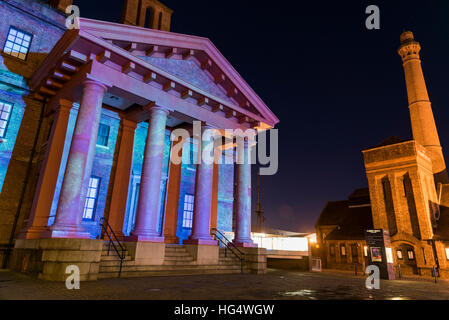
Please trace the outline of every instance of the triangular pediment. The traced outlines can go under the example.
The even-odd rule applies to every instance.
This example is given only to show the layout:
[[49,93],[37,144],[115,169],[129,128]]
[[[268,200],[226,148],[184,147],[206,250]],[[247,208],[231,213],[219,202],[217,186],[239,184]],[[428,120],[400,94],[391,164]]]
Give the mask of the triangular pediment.
[[80,23],[81,31],[88,33],[111,44],[115,47],[123,50],[165,72],[172,75],[213,96],[244,109],[264,119],[266,124],[272,127],[280,121],[218,50],[209,39],[205,38],[132,26],[81,18]]

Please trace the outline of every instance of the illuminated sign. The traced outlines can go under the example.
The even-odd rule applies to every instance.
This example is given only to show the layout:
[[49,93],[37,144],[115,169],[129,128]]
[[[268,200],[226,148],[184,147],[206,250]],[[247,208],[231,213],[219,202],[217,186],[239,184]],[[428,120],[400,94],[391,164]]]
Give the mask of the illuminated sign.
[[392,250],[391,248],[386,248],[386,253],[387,263],[394,263],[393,257]]
[[374,262],[382,262],[382,258],[381,249],[380,247],[371,247],[371,260]]

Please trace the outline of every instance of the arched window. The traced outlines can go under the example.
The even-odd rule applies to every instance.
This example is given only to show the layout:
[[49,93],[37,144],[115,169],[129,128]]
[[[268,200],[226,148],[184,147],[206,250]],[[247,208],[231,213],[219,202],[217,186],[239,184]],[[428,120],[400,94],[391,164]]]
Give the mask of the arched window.
[[154,12],[153,8],[149,7],[146,9],[145,16],[145,22],[144,27],[147,28],[152,28],[153,24],[154,16]]
[[161,30],[162,26],[162,12],[159,12],[158,23],[158,30]]

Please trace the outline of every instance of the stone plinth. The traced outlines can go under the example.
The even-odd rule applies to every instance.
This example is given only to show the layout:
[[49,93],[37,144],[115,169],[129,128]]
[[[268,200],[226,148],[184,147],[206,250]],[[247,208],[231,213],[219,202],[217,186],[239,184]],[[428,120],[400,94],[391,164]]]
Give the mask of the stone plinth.
[[198,265],[207,265],[218,264],[219,260],[219,249],[218,245],[191,244],[185,244],[183,245],[186,249],[192,256]]
[[99,272],[99,266],[103,244],[103,240],[59,238],[51,239],[17,239],[9,266],[12,270],[35,275],[44,280],[59,281],[65,281],[70,274],[66,274],[66,268],[71,265],[79,266],[80,272],[80,281],[87,281],[96,280]]
[[255,274],[265,274],[267,267],[267,252],[265,248],[243,247],[239,249],[245,254],[244,268],[245,272]]
[[135,262],[135,265],[162,265],[164,261],[165,253],[165,242],[146,242],[142,241],[140,242],[125,242],[124,244],[128,252],[132,258]]

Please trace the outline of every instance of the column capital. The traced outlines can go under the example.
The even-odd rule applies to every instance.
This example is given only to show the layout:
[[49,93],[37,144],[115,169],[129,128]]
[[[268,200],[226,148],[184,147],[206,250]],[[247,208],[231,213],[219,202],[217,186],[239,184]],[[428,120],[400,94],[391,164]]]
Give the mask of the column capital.
[[154,112],[165,112],[167,116],[170,112],[171,111],[167,108],[160,106],[156,105],[156,103],[154,102],[150,102],[150,103],[142,107],[142,110],[148,111],[152,114]]
[[124,128],[128,128],[134,130],[137,128],[137,122],[128,119],[124,117],[121,117],[120,119],[120,123],[122,124]]
[[104,93],[108,90],[108,86],[105,84],[99,81],[92,79],[85,79],[82,83],[82,85],[85,89],[85,87],[92,87],[97,88],[103,90],[103,94]]
[[57,109],[63,108],[68,109],[70,110],[73,106],[74,102],[66,99],[60,99],[58,104]]

